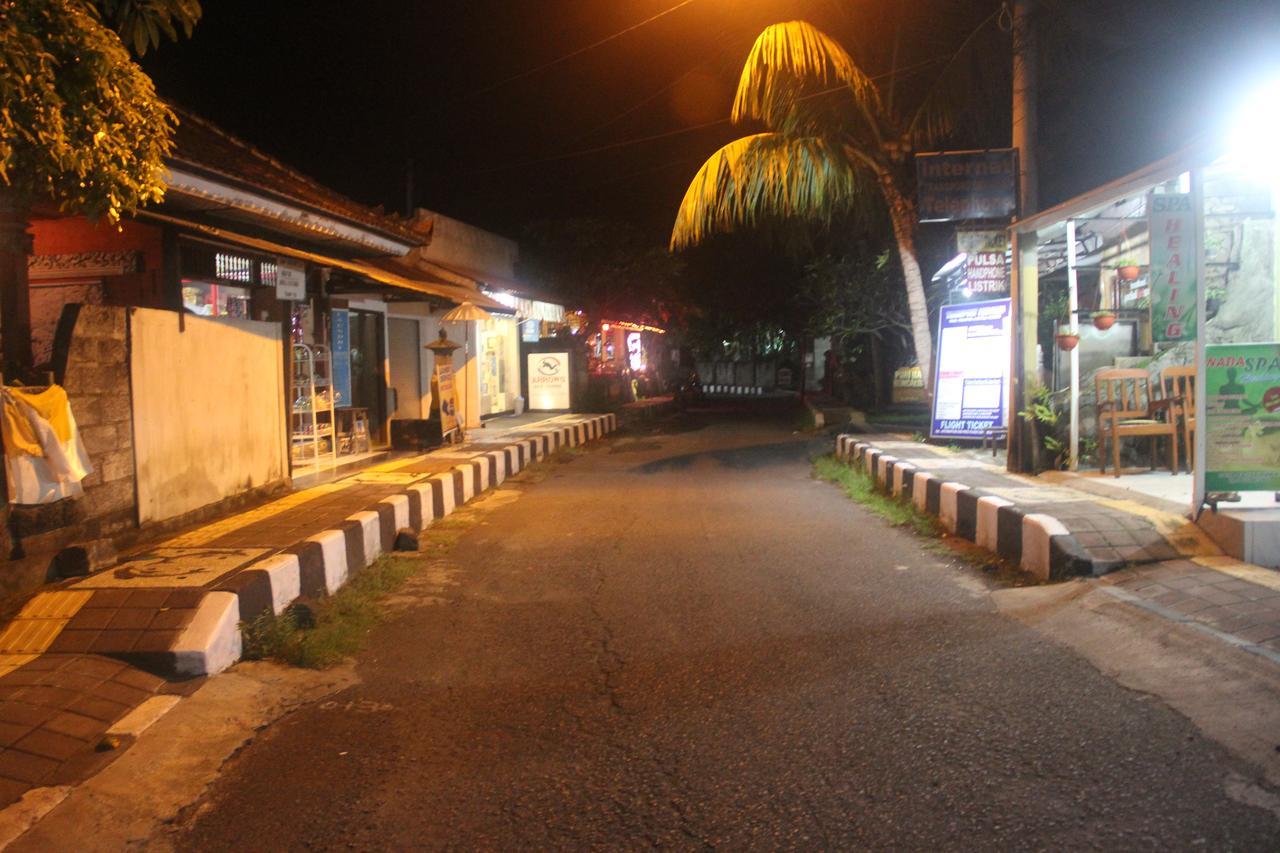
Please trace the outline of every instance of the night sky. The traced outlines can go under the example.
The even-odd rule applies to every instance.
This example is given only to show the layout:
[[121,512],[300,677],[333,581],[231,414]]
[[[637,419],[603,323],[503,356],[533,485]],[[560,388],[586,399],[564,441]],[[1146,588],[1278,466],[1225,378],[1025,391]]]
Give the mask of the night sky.
[[[453,2],[204,0],[205,15],[191,40],[163,46],[143,61],[162,93],[317,179],[365,203],[404,208],[406,160],[415,161],[415,203],[515,236],[528,220],[586,215],[626,219],[664,240],[678,199],[703,158],[738,133],[726,121],[737,75],[755,35],[768,23],[804,17],[839,38],[870,73],[884,76],[891,66],[895,30],[899,32],[900,98],[910,99],[935,78],[960,43],[1002,5],[991,0],[694,0],[671,14],[575,58],[530,75],[525,73],[670,8],[679,0],[459,0]],[[1053,23],[1042,90],[1042,203],[1050,204],[1161,157],[1216,121],[1232,101],[1231,90],[1280,67],[1280,2],[1040,0]],[[984,125],[967,128],[963,145],[1008,145],[1007,80],[996,74],[981,97],[991,108]],[[983,49],[1004,66],[998,20],[986,24]]]

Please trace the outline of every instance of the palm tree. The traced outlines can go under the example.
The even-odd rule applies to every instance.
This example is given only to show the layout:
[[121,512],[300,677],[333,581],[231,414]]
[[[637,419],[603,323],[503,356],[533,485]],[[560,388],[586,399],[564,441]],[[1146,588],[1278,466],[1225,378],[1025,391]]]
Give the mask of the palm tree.
[[732,110],[732,121],[758,120],[770,130],[736,139],[713,154],[694,176],[677,213],[671,239],[673,251],[700,243],[711,235],[770,219],[801,218],[828,223],[836,216],[879,196],[888,212],[905,281],[914,347],[928,388],[932,390],[932,344],[927,303],[915,246],[916,210],[907,155],[913,148],[934,144],[951,129],[947,88],[956,84],[951,68],[945,68],[933,90],[908,114],[894,108],[891,91],[888,99],[837,42],[807,22],[795,21],[771,25],[758,36],[743,68]]

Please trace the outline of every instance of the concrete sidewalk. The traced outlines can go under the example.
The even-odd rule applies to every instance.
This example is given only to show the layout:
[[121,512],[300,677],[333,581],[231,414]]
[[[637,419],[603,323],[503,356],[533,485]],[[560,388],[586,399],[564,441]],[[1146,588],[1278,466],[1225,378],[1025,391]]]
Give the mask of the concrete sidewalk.
[[299,596],[322,596],[338,590],[350,576],[392,549],[401,533],[416,533],[530,464],[560,450],[600,438],[617,428],[614,415],[564,415],[478,431],[463,445],[391,460],[331,483],[309,488],[127,554],[116,567],[39,592],[0,633],[0,807],[14,801],[31,787],[68,783],[112,757],[96,751],[105,736],[141,712],[156,694],[174,691],[174,682],[218,673],[241,657],[241,625],[267,612],[279,613]]
[[1081,575],[1098,577],[1110,594],[1129,603],[1203,631],[1280,663],[1280,573],[1231,559],[1198,527],[1166,502],[1109,489],[1093,480],[1054,473],[1040,478],[1012,474],[978,454],[922,444],[894,435],[841,435],[836,438],[836,457],[867,470],[886,491],[939,518],[947,532],[986,548],[1041,580],[1062,580]]

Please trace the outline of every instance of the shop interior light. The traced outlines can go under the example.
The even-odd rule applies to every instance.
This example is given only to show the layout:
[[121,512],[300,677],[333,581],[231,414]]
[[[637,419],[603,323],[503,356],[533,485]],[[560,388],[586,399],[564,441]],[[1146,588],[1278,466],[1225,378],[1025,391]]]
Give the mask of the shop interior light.
[[1235,114],[1230,130],[1229,143],[1231,155],[1244,170],[1273,179],[1280,179],[1280,158],[1277,154],[1277,146],[1280,141],[1280,74],[1248,95],[1241,103]]

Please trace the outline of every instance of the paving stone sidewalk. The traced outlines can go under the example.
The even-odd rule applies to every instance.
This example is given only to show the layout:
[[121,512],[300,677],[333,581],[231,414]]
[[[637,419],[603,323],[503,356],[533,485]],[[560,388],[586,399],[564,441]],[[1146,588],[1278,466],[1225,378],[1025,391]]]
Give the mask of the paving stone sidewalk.
[[1201,529],[1162,502],[1108,494],[1105,485],[1064,474],[1036,477],[1012,474],[979,454],[925,445],[895,436],[857,435],[837,438],[837,454],[850,463],[864,465],[883,487],[940,517],[952,532],[1026,566],[1025,551],[1038,541],[1052,553],[1043,560],[1045,578],[1063,579],[1051,569],[1058,554],[1076,555],[1070,564],[1098,577],[1098,583],[1119,599],[1170,619],[1208,632],[1229,643],[1280,663],[1280,572],[1250,565],[1225,555]]
[[239,623],[303,594],[326,594],[391,547],[400,528],[420,529],[531,463],[559,449],[601,437],[617,426],[610,416],[561,415],[477,432],[471,443],[389,460],[327,484],[312,487],[127,553],[116,566],[89,577],[62,582],[35,595],[0,632],[0,808],[15,801],[32,787],[74,783],[113,759],[116,750],[98,751],[105,735],[137,714],[158,694],[190,691],[200,682],[189,677],[215,671],[239,656]]

